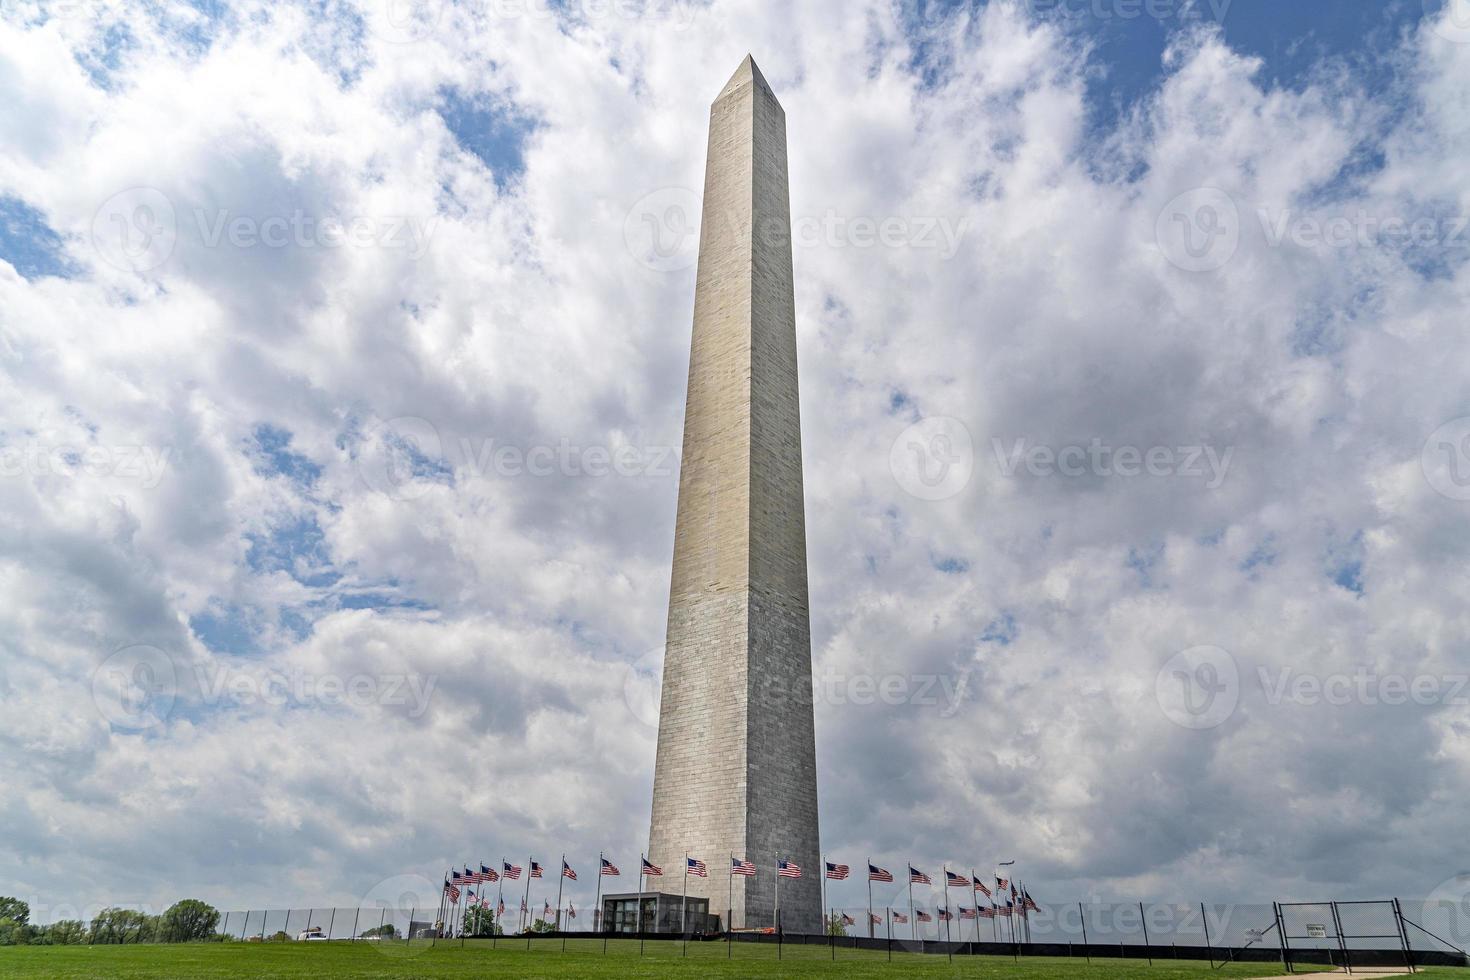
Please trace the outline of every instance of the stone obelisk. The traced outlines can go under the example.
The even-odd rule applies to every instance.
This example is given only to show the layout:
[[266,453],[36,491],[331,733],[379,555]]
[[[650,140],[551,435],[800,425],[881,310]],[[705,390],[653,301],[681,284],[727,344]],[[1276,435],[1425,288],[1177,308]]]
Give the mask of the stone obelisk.
[[810,635],[786,140],[784,111],[754,61],[747,57],[711,106],[688,387],[653,799],[650,859],[664,868],[669,891],[679,891],[685,852],[708,863],[710,878],[689,878],[689,894],[710,899],[710,911],[725,916],[731,855],[755,863],[756,877],[735,877],[732,926],[755,928],[773,925],[778,858],[799,864],[802,877],[780,879],[781,925],[789,933],[820,930],[820,877]]

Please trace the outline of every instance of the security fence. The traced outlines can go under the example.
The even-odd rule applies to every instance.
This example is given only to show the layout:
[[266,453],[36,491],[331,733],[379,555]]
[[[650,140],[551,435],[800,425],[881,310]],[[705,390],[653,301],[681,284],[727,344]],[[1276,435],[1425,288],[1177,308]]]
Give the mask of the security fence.
[[[1470,965],[1470,902],[1434,900],[1300,903],[1039,903],[1024,916],[981,906],[943,905],[931,894],[913,905],[830,907],[818,920],[793,929],[786,913],[745,918],[726,909],[693,915],[650,894],[641,923],[635,911],[604,919],[601,909],[551,908],[548,901],[533,913],[510,909],[497,919],[494,908],[338,907],[222,911],[214,942],[345,942],[369,944],[387,952],[410,953],[446,943],[478,948],[545,949],[592,954],[636,952],[648,955],[843,959],[910,954],[1079,957],[1097,959],[1277,962],[1286,965],[1389,966]],[[81,925],[79,940],[96,944],[164,941],[144,929],[98,929],[99,920]],[[112,915],[107,921],[147,921],[147,914],[131,913],[133,919]]]

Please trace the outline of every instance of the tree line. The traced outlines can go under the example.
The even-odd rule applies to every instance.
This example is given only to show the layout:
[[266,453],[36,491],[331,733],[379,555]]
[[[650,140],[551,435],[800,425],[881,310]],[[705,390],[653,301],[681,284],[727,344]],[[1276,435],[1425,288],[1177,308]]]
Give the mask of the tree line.
[[137,910],[112,907],[102,909],[88,924],[78,920],[63,920],[42,926],[30,924],[30,907],[24,900],[0,895],[0,946],[27,945],[85,945],[166,942],[220,941],[229,938],[217,933],[221,913],[206,903],[192,898],[179,901],[159,915],[151,915]]

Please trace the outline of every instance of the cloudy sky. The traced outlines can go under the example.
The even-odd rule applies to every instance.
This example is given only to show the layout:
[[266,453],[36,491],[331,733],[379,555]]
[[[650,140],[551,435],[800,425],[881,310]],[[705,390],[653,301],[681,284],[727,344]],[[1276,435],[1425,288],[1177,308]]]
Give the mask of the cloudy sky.
[[534,853],[589,868],[601,848],[630,869],[646,839],[709,101],[749,50],[785,105],[790,144],[823,847],[839,860],[983,867],[1013,857],[1039,899],[1253,899],[1435,894],[1458,867],[1470,773],[1470,383],[1470,270],[1470,10],[1463,5],[1083,0],[947,5],[876,0],[604,3],[3,0],[0,15],[0,892],[28,898],[42,922],[101,903],[164,903],[189,893],[224,907],[349,904],[460,862]]

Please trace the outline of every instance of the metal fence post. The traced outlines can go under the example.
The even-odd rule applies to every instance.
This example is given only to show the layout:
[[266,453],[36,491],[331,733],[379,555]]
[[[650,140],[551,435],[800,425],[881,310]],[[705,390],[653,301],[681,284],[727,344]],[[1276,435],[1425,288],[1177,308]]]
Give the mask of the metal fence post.
[[1090,949],[1087,934],[1085,920],[1085,910],[1083,904],[1079,901],[1078,905],[1079,909],[1079,916],[1081,925],[1084,951],[1086,960],[1090,965]]
[[1414,964],[1400,905],[1399,899],[1395,897],[1392,901],[1395,915],[1396,926],[1399,932],[1406,963],[1411,973],[1418,972]]
[[1146,955],[1149,965],[1152,966],[1151,947],[1147,928],[1146,915],[1143,904],[1141,901],[1139,905],[1142,929],[1145,941]]
[[355,909],[354,922],[351,939],[354,943],[358,937],[358,928],[360,917],[361,907]]
[[[406,934],[406,945],[411,942],[416,911],[416,907],[411,907]],[[478,922],[478,917],[476,921]]]
[[1337,902],[1333,901],[1329,905],[1340,948],[1344,958],[1344,968],[1348,975],[1352,973],[1349,954],[1345,942]]
[[334,930],[335,920],[335,907],[333,907],[331,911],[331,916],[329,922],[329,926],[327,936],[328,941],[331,941]]
[[1214,969],[1213,953],[1209,930],[1207,914],[1205,903],[1201,901],[1201,912],[1206,941],[1207,951],[1210,958],[1211,969]]

